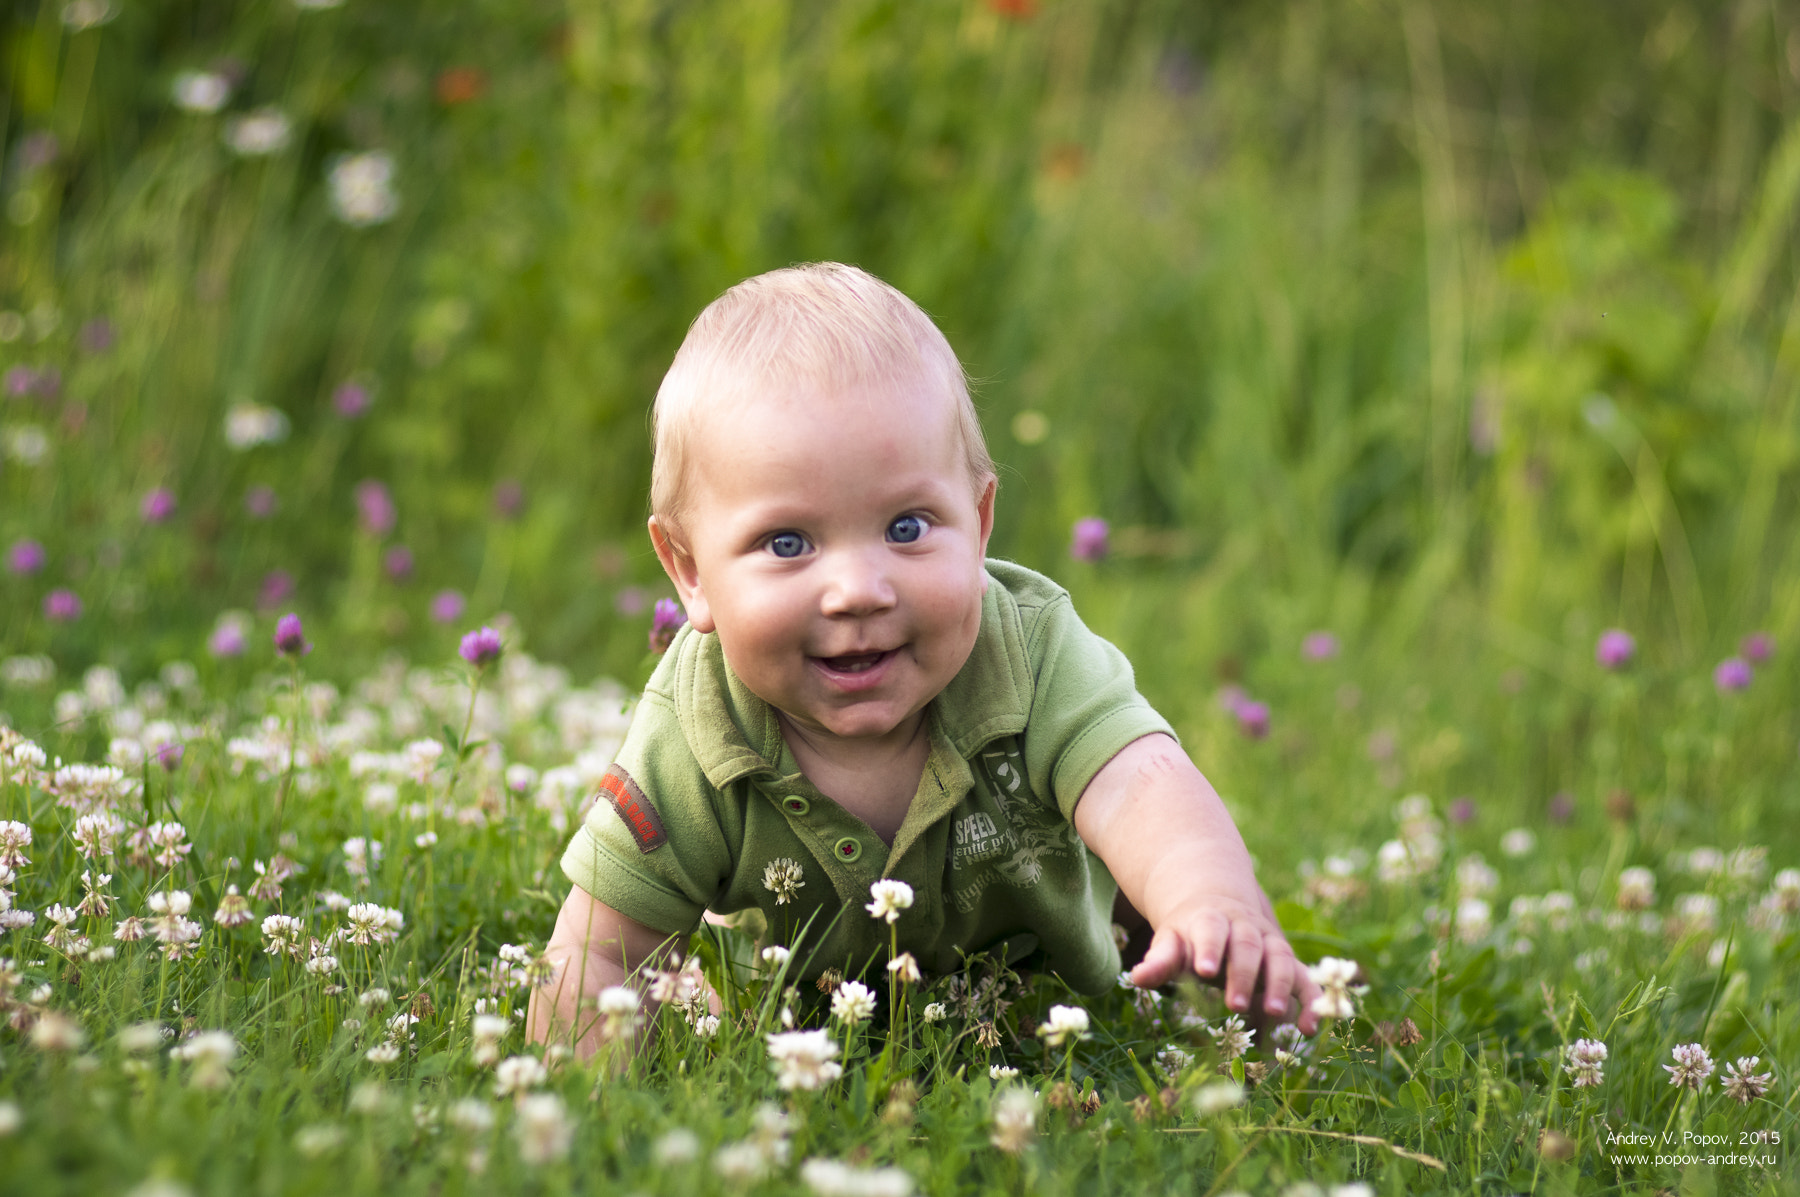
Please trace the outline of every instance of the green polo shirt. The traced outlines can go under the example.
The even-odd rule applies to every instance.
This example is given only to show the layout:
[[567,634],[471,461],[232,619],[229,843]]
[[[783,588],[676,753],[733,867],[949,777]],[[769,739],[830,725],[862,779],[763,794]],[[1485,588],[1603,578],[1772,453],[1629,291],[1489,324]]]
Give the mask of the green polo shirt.
[[[1145,735],[1172,729],[1135,690],[1131,666],[1120,651],[1084,627],[1062,587],[1017,564],[990,559],[980,632],[966,664],[927,708],[931,753],[904,821],[891,845],[807,781],[785,743],[773,708],[748,690],[725,663],[716,635],[681,630],[653,675],[600,794],[561,860],[569,880],[608,906],[649,928],[680,935],[694,930],[706,909],[722,914],[758,909],[774,942],[789,945],[807,977],[837,966],[853,975],[888,950],[889,927],[865,913],[872,882],[891,877],[910,884],[916,900],[897,922],[898,944],[931,973],[958,970],[960,955],[1007,944],[1014,961],[1034,950],[1076,990],[1095,993],[1114,983],[1121,964],[1110,930],[1115,881],[1077,836],[1071,814],[1090,779],[1124,746]],[[797,863],[804,883],[785,904],[765,884],[765,869],[778,859]]]

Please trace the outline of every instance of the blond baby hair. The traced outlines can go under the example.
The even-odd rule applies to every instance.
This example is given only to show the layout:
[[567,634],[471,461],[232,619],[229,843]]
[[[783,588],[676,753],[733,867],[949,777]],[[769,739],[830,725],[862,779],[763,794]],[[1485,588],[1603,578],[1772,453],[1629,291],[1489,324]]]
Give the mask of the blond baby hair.
[[959,360],[931,318],[899,290],[857,267],[829,262],[798,265],[752,277],[726,291],[697,315],[660,386],[653,409],[654,456],[651,489],[652,511],[665,528],[678,527],[686,488],[688,431],[708,403],[739,399],[774,389],[814,388],[832,394],[866,386],[913,382],[940,389],[954,400],[969,477],[977,498],[996,474]]

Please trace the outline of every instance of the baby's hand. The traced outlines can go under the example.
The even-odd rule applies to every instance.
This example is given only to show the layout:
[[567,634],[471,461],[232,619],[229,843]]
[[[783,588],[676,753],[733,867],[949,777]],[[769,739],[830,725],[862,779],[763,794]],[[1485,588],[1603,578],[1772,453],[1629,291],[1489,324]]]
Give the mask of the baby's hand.
[[[1227,1006],[1257,1023],[1265,1016],[1278,1021],[1294,1019],[1305,1034],[1314,1034],[1320,1022],[1311,1005],[1321,991],[1304,966],[1299,964],[1260,888],[1255,906],[1235,894],[1200,893],[1165,914],[1142,961],[1131,971],[1131,983],[1141,988],[1155,988],[1190,972],[1223,988]],[[1261,995],[1262,1011],[1252,1012],[1253,999]]]

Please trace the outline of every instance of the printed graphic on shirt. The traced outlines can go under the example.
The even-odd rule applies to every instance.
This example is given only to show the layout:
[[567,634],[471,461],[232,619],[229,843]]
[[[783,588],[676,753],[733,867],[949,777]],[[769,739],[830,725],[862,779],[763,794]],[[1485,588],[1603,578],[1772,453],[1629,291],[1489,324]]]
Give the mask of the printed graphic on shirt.
[[979,757],[986,784],[976,786],[976,794],[990,794],[997,811],[993,815],[979,811],[960,817],[954,825],[950,844],[951,882],[949,902],[964,914],[975,909],[986,889],[997,883],[1021,890],[1035,887],[1044,875],[1044,861],[1071,856],[1078,841],[1071,824],[1036,800],[1027,788],[1024,761],[1015,738],[996,742]]
[[616,763],[609,767],[600,784],[600,790],[611,802],[616,812],[630,831],[641,852],[647,853],[667,842],[667,835],[654,808],[644,793],[626,771]]

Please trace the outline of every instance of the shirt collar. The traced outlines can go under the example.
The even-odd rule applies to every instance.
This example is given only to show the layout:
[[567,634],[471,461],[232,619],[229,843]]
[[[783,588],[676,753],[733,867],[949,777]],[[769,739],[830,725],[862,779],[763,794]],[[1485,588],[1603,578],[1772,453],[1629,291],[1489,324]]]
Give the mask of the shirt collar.
[[[697,633],[689,626],[681,630],[670,647],[664,665],[672,670],[672,697],[686,741],[710,784],[720,789],[744,777],[761,774],[776,779],[784,743],[774,709],[748,689],[726,664],[716,633]],[[1014,597],[990,572],[976,643],[963,667],[933,701],[936,725],[958,754],[968,760],[993,740],[1025,731],[1032,691],[1022,619]]]

